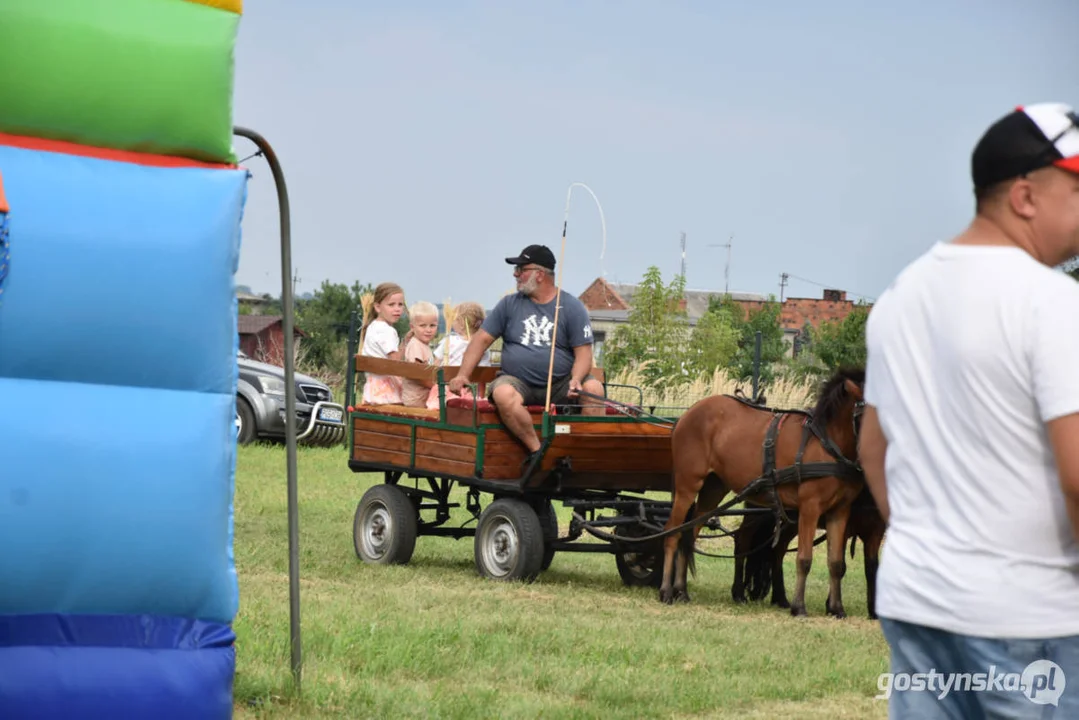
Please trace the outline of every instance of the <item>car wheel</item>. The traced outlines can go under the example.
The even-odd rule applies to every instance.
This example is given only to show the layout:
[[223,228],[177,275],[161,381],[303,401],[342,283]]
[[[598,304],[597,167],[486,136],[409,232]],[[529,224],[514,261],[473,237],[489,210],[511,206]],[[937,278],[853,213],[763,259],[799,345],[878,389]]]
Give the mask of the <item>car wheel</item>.
[[235,421],[237,437],[237,444],[242,445],[248,444],[255,440],[257,433],[257,428],[254,414],[249,404],[244,398],[237,396],[236,404]]

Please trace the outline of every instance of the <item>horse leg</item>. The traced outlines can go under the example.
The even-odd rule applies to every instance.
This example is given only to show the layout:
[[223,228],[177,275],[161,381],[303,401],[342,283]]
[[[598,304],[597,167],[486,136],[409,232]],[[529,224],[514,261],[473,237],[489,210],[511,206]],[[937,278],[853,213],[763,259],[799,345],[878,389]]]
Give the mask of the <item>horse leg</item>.
[[865,574],[867,589],[867,606],[869,619],[878,619],[875,609],[876,587],[876,579],[879,563],[879,551],[884,532],[883,520],[880,525],[874,528],[863,539],[863,552],[865,568]]
[[772,588],[773,588],[771,604],[780,608],[787,609],[791,607],[785,589],[784,566],[785,556],[791,540],[795,537],[797,530],[794,526],[783,526],[779,542],[773,553]]
[[[683,532],[677,559],[676,572],[673,586],[674,600],[690,602],[687,585],[687,569],[692,569],[695,575],[695,544],[702,528],[701,523],[691,528],[689,532]],[[696,509],[689,512],[686,521],[694,520],[708,514],[716,508],[728,492],[727,488],[712,475],[713,482],[705,481],[699,491]]]
[[807,579],[812,567],[813,549],[813,543],[819,518],[821,513],[818,503],[814,501],[799,507],[797,560],[796,564],[797,572],[795,596],[791,606],[791,615],[796,616],[806,616],[805,594]]
[[844,554],[846,546],[846,528],[852,507],[848,504],[835,509],[829,516],[826,522],[828,567],[829,567],[829,593],[826,605],[827,613],[841,619],[846,617],[842,600],[841,586],[846,568]]
[[[676,471],[674,482],[674,498],[670,515],[664,529],[666,531],[685,523],[694,500],[704,483],[703,477],[698,479],[690,480]],[[676,559],[680,569],[684,571],[685,559],[680,557],[679,548],[680,541],[685,532],[670,534],[664,538],[664,559],[663,572],[659,595],[660,601],[667,604],[673,603],[675,596],[673,584]],[[686,581],[682,579],[683,590]]]
[[733,602],[744,605],[747,601],[746,590],[748,585],[750,599],[758,600],[768,591],[764,584],[768,580],[766,563],[772,561],[767,547],[763,553],[759,547],[762,529],[766,530],[766,523],[761,522],[758,515],[745,515],[739,527],[734,533],[734,549],[735,573],[731,591]]
[[737,604],[746,604],[745,586],[746,560],[744,555],[747,536],[752,537],[752,525],[744,520],[738,529],[734,533],[734,555],[735,565],[734,578],[731,589],[732,599]]

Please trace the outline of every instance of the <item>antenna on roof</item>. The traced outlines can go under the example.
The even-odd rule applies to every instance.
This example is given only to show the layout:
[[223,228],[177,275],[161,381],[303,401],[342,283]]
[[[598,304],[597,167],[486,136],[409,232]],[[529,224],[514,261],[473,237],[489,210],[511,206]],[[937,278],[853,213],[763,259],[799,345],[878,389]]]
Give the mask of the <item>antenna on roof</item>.
[[725,267],[725,287],[724,294],[729,296],[729,282],[731,258],[731,249],[733,241],[733,234],[729,238],[727,243],[723,244],[710,244],[709,247],[723,247],[727,248],[727,257]]

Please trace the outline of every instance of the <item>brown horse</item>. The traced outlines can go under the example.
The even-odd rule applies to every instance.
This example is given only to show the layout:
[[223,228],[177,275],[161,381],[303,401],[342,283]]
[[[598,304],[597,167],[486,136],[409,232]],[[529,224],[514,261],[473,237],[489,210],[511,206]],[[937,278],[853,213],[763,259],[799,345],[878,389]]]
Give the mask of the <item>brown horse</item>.
[[[845,531],[852,503],[864,485],[864,476],[856,462],[859,421],[863,404],[864,369],[841,370],[825,382],[812,412],[770,410],[727,395],[710,397],[697,402],[677,422],[672,434],[673,476],[673,508],[664,530],[670,530],[716,509],[730,491],[740,496],[752,482],[765,477],[756,490],[742,498],[747,503],[797,509],[799,514],[798,573],[792,615],[805,615],[805,584],[812,562],[814,533],[820,518],[826,516],[830,581],[828,613],[845,618],[840,587],[845,568],[843,555]],[[694,571],[694,546],[701,524],[664,538],[664,565],[659,597],[662,602],[688,601],[687,569]]]
[[[772,547],[776,519],[774,514],[746,515],[740,527],[733,533],[735,550],[735,574],[731,592],[735,603],[747,603],[747,593],[750,600],[760,600],[772,590],[771,604],[781,608],[790,608],[784,584],[783,561],[789,545],[798,532],[796,524],[787,524],[783,527],[778,545]],[[853,502],[846,530],[846,539],[851,541],[851,557],[854,558],[855,544],[859,538],[863,542],[864,568],[867,591],[867,610],[869,619],[876,619],[875,604],[875,589],[880,549],[886,529],[886,525],[868,487],[866,486]],[[823,518],[817,529],[825,529]]]

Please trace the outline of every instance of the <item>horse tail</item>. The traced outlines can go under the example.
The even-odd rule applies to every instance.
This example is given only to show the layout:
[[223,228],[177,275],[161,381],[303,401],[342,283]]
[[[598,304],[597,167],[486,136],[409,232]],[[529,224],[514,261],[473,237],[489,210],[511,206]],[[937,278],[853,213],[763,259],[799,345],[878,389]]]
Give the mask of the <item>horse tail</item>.
[[[696,574],[695,561],[695,528],[688,528],[682,531],[681,537],[679,542],[680,548],[686,558],[687,569],[695,578]],[[697,503],[693,502],[688,510],[685,518],[682,522],[688,522],[695,514]]]

